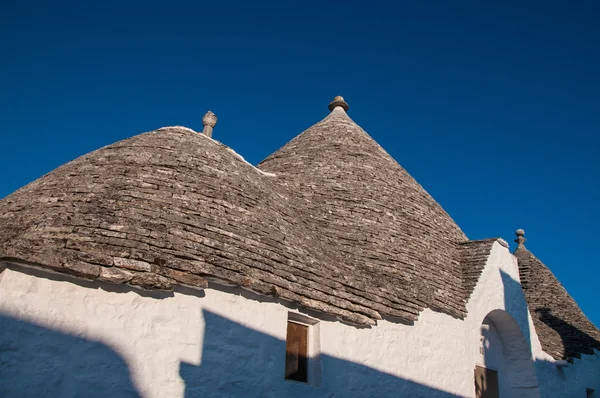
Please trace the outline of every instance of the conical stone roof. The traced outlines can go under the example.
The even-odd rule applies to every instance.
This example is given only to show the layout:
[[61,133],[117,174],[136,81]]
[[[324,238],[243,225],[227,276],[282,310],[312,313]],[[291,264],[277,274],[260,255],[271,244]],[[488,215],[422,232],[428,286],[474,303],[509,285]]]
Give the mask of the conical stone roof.
[[567,359],[578,357],[582,354],[593,355],[595,349],[600,351],[600,330],[588,319],[572,297],[568,293],[551,271],[533,254],[523,244],[522,232],[517,240],[519,244],[514,253],[518,261],[521,283],[537,334],[544,351],[556,359]]
[[468,239],[443,209],[392,157],[349,117],[341,106],[337,106],[325,119],[311,127],[259,164],[259,169],[277,174],[276,181],[299,197],[303,198],[320,239],[342,255],[345,269],[343,274],[364,281],[365,285],[384,294],[390,293],[392,299],[414,302],[416,308],[430,307],[458,316],[464,312],[465,293],[462,287],[462,276],[457,254],[457,243]]
[[170,289],[177,284],[203,288],[211,281],[239,286],[329,314],[354,324],[373,324],[376,319],[389,318],[412,322],[425,307],[463,317],[469,289],[464,287],[460,261],[465,235],[429,194],[368,135],[347,116],[342,106],[334,106],[332,113],[254,168],[225,146],[201,134],[179,127],[165,128],[133,137],[83,156],[55,170],[0,201],[0,261],[43,267],[85,278],[133,285],[147,289]]

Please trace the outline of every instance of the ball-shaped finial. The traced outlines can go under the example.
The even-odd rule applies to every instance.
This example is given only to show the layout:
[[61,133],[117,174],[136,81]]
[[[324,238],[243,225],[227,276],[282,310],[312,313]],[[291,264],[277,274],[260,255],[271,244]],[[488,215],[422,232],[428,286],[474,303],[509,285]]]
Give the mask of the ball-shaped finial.
[[209,111],[203,116],[202,121],[204,126],[206,126],[215,127],[215,126],[217,122],[217,117],[213,112]]
[[330,111],[332,111],[337,107],[339,106],[347,112],[349,108],[349,105],[347,104],[342,96],[336,96],[333,100],[329,105],[328,107]]
[[519,229],[515,232],[517,236],[517,237],[515,240],[519,247],[523,246],[526,240],[526,238],[524,238],[525,231],[523,229]]

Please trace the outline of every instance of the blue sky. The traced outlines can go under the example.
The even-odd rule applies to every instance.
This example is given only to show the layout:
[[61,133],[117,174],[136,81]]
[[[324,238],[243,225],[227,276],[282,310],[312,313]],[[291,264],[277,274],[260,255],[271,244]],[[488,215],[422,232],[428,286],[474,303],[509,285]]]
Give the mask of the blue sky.
[[334,95],[343,95],[350,105],[350,116],[367,131],[434,196],[471,239],[502,237],[512,243],[515,228],[525,228],[528,248],[550,267],[593,322],[600,326],[598,243],[600,239],[600,158],[597,153],[600,142],[600,2],[514,1],[309,2],[149,1],[50,2],[8,0],[0,14],[0,39],[2,55],[0,74],[0,198],[62,164],[89,151],[142,132],[169,125],[182,125],[201,130],[201,117],[209,108],[220,117],[214,136],[255,164],[328,113],[327,105]]

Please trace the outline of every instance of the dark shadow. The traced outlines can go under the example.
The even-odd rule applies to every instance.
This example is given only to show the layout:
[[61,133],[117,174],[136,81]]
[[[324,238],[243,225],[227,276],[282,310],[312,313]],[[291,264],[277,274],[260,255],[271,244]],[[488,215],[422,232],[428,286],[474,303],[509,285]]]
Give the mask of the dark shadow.
[[600,341],[574,326],[558,317],[552,314],[550,308],[538,308],[534,311],[539,314],[538,318],[545,324],[556,331],[561,338],[563,345],[565,358],[580,358],[580,354],[594,355],[594,349],[600,351]]
[[515,320],[520,327],[526,341],[529,353],[532,351],[531,340],[531,334],[528,316],[529,308],[522,290],[521,284],[504,271],[500,270],[504,291],[504,301],[505,309]]
[[[214,313],[204,310],[203,314],[205,325],[201,364],[197,365],[182,362],[180,366],[180,374],[185,383],[185,394],[186,398],[207,397],[408,397],[456,397],[456,395],[405,379],[391,375],[363,365],[326,355],[321,355],[318,360],[320,364],[320,382],[308,384],[284,380],[286,343],[282,340],[246,327]],[[425,366],[425,363],[415,363],[414,366]]]
[[0,314],[0,397],[6,398],[19,397],[77,397],[82,396],[95,398],[108,397],[140,397],[130,378],[130,372],[125,361],[109,347],[102,343],[55,331],[44,327]]
[[[456,395],[357,363],[326,355],[320,355],[320,381],[311,385],[284,380],[285,364],[285,341],[246,327],[214,313],[203,311],[205,326],[201,365],[180,363],[180,374],[185,384],[186,397],[386,397],[455,397]],[[127,363],[111,348],[99,342],[56,331],[5,315],[0,315],[0,397],[138,397]],[[517,351],[531,355],[529,325],[527,321],[527,305],[522,294],[520,284],[505,273],[501,273],[505,291],[505,307],[518,324],[528,343]],[[542,321],[555,327],[560,334],[587,347],[600,347],[597,340],[555,316],[544,308],[539,310]],[[537,361],[534,365],[552,367],[558,382],[568,382],[562,368],[551,362]],[[89,287],[102,289],[103,282],[84,282]],[[185,294],[203,295],[198,290],[179,288]],[[500,325],[507,323],[491,312],[491,318]],[[429,360],[424,360],[411,366],[426,367]],[[239,294],[239,288],[222,288],[234,294]],[[435,375],[431,375],[431,384],[436,383]],[[473,379],[473,393],[476,387]]]
[[554,330],[561,336],[567,357],[579,357],[579,353],[585,353],[589,355],[594,355],[594,348],[600,351],[600,342],[596,339],[565,321],[552,314],[548,308],[529,308],[521,284],[505,273],[500,271],[505,292],[505,307],[507,312],[514,317],[522,332],[527,343],[527,353],[534,365],[541,396],[555,396],[558,390],[562,393],[573,392],[576,388],[572,386],[575,380],[568,378],[565,367],[554,362],[541,359],[533,359],[531,344],[532,333],[528,319],[528,313],[532,316],[534,323],[536,317]]

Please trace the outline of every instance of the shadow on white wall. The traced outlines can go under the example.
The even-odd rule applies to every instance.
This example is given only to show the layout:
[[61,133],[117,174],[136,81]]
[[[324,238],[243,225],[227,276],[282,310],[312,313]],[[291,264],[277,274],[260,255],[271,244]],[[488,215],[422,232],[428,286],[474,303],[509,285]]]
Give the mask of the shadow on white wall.
[[[202,359],[199,365],[181,362],[179,373],[185,383],[185,397],[306,397],[359,397],[366,396],[455,397],[451,393],[386,373],[361,364],[325,355],[319,356],[322,382],[318,387],[284,380],[285,358],[285,341],[246,327],[215,313],[202,311],[205,327],[203,339],[197,343],[202,346]],[[54,330],[0,313],[0,397],[84,396],[89,397],[140,397],[132,378],[129,366],[120,354],[101,342]],[[493,324],[502,341],[511,339],[517,329],[521,335],[516,340],[521,342],[503,349],[518,366],[511,372],[510,388],[532,387],[536,372],[532,368],[530,334],[525,301],[520,294],[506,294],[505,311],[492,311],[488,316],[487,324]],[[521,291],[520,284],[507,275],[502,275],[505,292]],[[573,333],[581,333],[564,321],[563,330]],[[535,367],[546,366],[556,370],[555,364],[537,361]],[[416,367],[427,366],[424,362],[412,364]],[[416,349],[406,345],[405,350]],[[120,285],[124,291],[131,289]],[[553,319],[553,324],[561,323]]]
[[[317,387],[284,379],[286,342],[282,340],[246,327],[217,314],[202,310],[205,326],[201,365],[181,363],[180,374],[185,383],[185,398],[208,397],[362,397],[368,396],[387,397],[455,397],[459,396],[438,389],[388,374],[360,364],[321,354],[319,359],[321,367],[321,385]],[[413,366],[425,366],[422,362]]]
[[10,398],[15,397],[76,397],[83,396],[93,398],[116,397],[140,397],[131,379],[128,365],[122,357],[103,343],[56,331],[31,323],[0,314],[0,397]]

